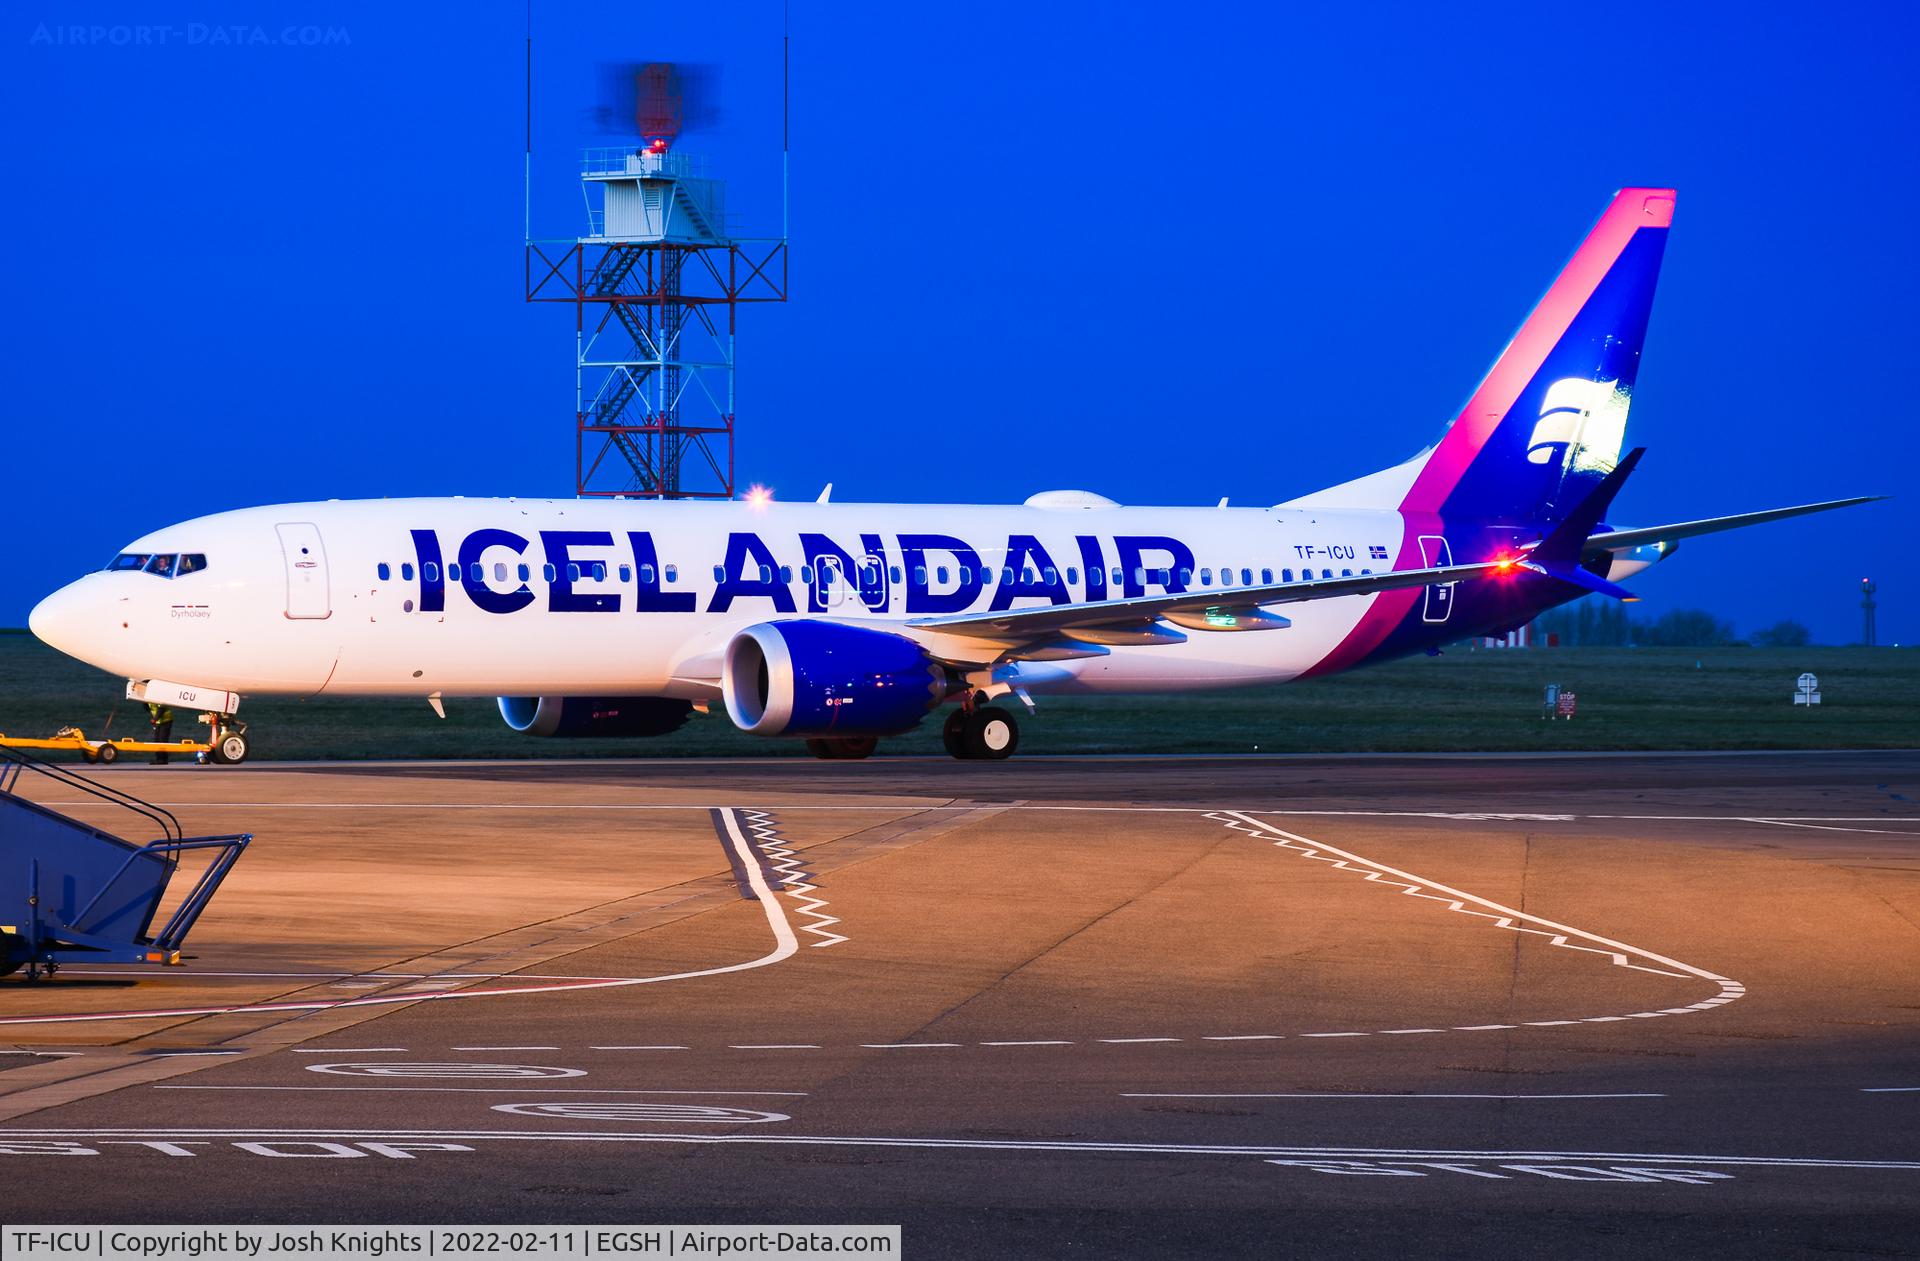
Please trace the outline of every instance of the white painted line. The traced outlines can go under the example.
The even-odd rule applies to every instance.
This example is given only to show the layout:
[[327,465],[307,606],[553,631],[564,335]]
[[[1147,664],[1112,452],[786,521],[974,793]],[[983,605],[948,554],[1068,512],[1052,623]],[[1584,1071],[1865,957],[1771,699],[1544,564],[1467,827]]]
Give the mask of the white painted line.
[[1335,1092],[1291,1092],[1287,1093],[1124,1093],[1121,1098],[1234,1099],[1283,1099],[1437,1100],[1450,1099],[1473,1100],[1589,1100],[1614,1099],[1667,1098],[1666,1094],[1650,1093],[1624,1093],[1516,1095],[1460,1093],[1357,1093]]
[[684,1045],[598,1045],[587,1048],[592,1050],[611,1051],[683,1051],[691,1048]]
[[460,1051],[559,1051],[561,1047],[548,1045],[495,1045],[493,1046],[454,1046],[449,1049]]
[[1338,1038],[1368,1036],[1365,1032],[1311,1032],[1295,1035],[1300,1037],[1317,1038]]
[[1203,1036],[1201,1040],[1218,1041],[1282,1040],[1285,1035],[1259,1034],[1257,1035],[1211,1035]]
[[293,1054],[327,1054],[348,1053],[403,1052],[410,1048],[388,1047],[335,1048],[331,1047],[315,1048],[291,1048]]
[[729,1049],[742,1050],[810,1049],[824,1049],[818,1044],[729,1044]]
[[1899,1093],[1920,1092],[1920,1087],[1883,1087],[1879,1088],[1862,1088],[1862,1093]]
[[1472,1026],[1453,1026],[1454,1031],[1482,1031],[1512,1029],[1517,1027],[1510,1024],[1487,1024]]
[[642,1132],[460,1129],[227,1127],[215,1128],[0,1128],[4,1139],[179,1141],[198,1139],[387,1141],[446,1140],[581,1143],[857,1147],[915,1150],[1023,1151],[1060,1153],[1341,1160],[1432,1161],[1617,1162],[1804,1169],[1849,1169],[1920,1172],[1920,1161],[1854,1160],[1847,1159],[1605,1151],[1272,1146],[1221,1144],[1186,1144],[1053,1139],[1012,1139],[814,1135],[755,1132],[708,1134]]
[[704,978],[754,970],[780,962],[797,953],[799,945],[780,900],[773,895],[760,864],[743,835],[735,809],[725,807],[718,812],[775,939],[774,950],[746,962],[654,976],[451,991],[415,992],[361,998],[228,1004],[122,1012],[0,1017],[0,1025],[90,1022],[260,1012],[328,1010],[445,1001],[623,987]]
[[957,1043],[897,1043],[893,1044],[860,1044],[863,1048],[874,1049],[942,1048],[955,1048],[961,1045]]
[[576,1094],[595,1095],[609,1094],[724,1095],[786,1097],[805,1097],[808,1092],[701,1090],[598,1089],[594,1088],[470,1088],[248,1085],[157,1085],[151,1088],[166,1090],[226,1090],[230,1091],[408,1093]]
[[979,1044],[983,1046],[1008,1047],[1023,1046],[1060,1046],[1075,1045],[1071,1040],[1023,1040],[1021,1041],[987,1041]]
[[1098,1042],[1109,1044],[1165,1043],[1181,1042],[1182,1038],[1172,1037],[1134,1037],[1132,1038],[1105,1038],[1097,1039]]
[[1418,1034],[1438,1033],[1446,1031],[1439,1028],[1405,1028],[1399,1029],[1380,1030],[1379,1033],[1389,1035]]

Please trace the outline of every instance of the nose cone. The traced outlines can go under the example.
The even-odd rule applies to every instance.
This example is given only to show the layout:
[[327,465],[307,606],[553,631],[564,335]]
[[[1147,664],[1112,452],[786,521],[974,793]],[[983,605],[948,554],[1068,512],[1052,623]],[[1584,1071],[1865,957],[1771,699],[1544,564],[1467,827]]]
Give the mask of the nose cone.
[[85,583],[75,582],[51,594],[34,607],[29,615],[29,628],[38,639],[61,652],[85,660],[84,650],[88,641],[99,637],[97,602],[83,588]]

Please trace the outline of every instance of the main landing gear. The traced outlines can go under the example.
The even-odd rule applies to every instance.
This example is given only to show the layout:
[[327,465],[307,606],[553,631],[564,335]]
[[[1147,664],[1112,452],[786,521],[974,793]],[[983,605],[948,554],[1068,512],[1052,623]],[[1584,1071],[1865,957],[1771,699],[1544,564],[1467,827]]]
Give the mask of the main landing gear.
[[1014,753],[1018,744],[1018,727],[1010,712],[995,706],[975,706],[956,709],[946,719],[942,733],[944,746],[951,756],[965,760],[1004,760]]

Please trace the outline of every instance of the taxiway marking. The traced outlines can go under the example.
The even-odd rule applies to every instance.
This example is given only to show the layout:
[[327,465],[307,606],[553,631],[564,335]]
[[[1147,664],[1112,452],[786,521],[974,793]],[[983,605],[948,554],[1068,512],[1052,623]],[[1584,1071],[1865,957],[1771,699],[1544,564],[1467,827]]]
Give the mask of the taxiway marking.
[[1584,1100],[1666,1098],[1667,1094],[1642,1092],[1624,1093],[1557,1094],[1533,1095],[1458,1093],[1365,1093],[1341,1092],[1227,1093],[1158,1093],[1131,1092],[1120,1094],[1121,1098],[1162,1099],[1260,1099],[1283,1100],[1299,1099],[1314,1100],[1350,1099],[1361,1100],[1445,1100],[1450,1099],[1473,1100]]
[[571,1094],[598,1095],[602,1094],[727,1095],[805,1098],[807,1092],[722,1090],[608,1089],[581,1087],[556,1088],[510,1087],[471,1088],[430,1087],[395,1087],[191,1084],[157,1085],[152,1089],[297,1092],[454,1093],[506,1094]]
[[0,1128],[0,1141],[45,1140],[180,1142],[203,1140],[306,1141],[485,1141],[562,1143],[851,1147],[881,1149],[1006,1151],[1080,1155],[1131,1154],[1180,1157],[1238,1157],[1264,1160],[1519,1161],[1548,1164],[1625,1161],[1637,1164],[1705,1164],[1728,1168],[1843,1169],[1920,1172],[1920,1161],[1547,1150],[1463,1150],[1459,1149],[1160,1143],[1132,1141],[809,1135],[770,1133],[704,1134],[648,1132],[469,1129],[394,1129],[234,1127],[202,1128],[144,1127],[140,1128]]
[[799,944],[782,905],[773,895],[759,862],[754,859],[734,808],[718,810],[716,818],[746,865],[746,874],[775,939],[774,949],[755,959],[741,963],[640,978],[605,978],[538,985],[518,985],[458,991],[420,991],[361,998],[230,1004],[115,1012],[0,1017],[0,1025],[92,1022],[228,1014],[347,1009],[372,1006],[551,993],[587,989],[606,989],[703,978],[754,970],[783,961],[797,952]]
[[[1777,816],[1487,811],[1325,809],[1251,809],[1243,813],[1276,817],[1413,818],[1464,821],[1564,821],[1597,820],[1753,823],[1873,823],[1910,822],[1920,825],[1920,817],[1892,816]],[[438,810],[698,812],[732,808],[709,803],[453,802],[387,802],[159,801],[152,804],[181,808]],[[822,805],[815,802],[792,802],[758,807],[767,811],[832,813],[879,812],[911,815],[943,811],[964,812],[979,809],[981,804]],[[1050,812],[1212,814],[1218,808],[1203,806],[1105,806],[1028,803],[992,803],[996,810]],[[110,802],[49,800],[41,804],[64,809],[105,808]],[[1920,832],[1895,832],[1899,835],[1920,836]]]

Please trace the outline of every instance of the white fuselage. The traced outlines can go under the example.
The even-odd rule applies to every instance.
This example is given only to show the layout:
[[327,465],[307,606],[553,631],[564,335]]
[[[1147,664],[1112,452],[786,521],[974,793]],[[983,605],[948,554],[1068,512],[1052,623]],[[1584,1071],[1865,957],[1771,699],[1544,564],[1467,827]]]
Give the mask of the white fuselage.
[[[596,500],[420,499],[291,504],[220,513],[160,529],[128,545],[128,553],[204,555],[205,568],[168,578],[134,570],[89,573],[34,610],[34,631],[65,652],[130,679],[164,679],[237,693],[362,696],[649,695],[712,699],[719,655],[740,628],[769,619],[819,617],[878,625],[939,613],[1019,608],[1165,590],[1171,581],[1199,591],[1390,568],[1407,532],[1399,513],[1378,510],[1127,508],[1065,494],[1059,507],[1007,507]],[[1020,664],[1018,685],[1037,691],[1147,691],[1225,687],[1292,679],[1329,655],[1377,597],[1356,595],[1288,607],[1291,627],[1259,633],[1191,634],[1185,643],[1116,648],[1104,657]]]

